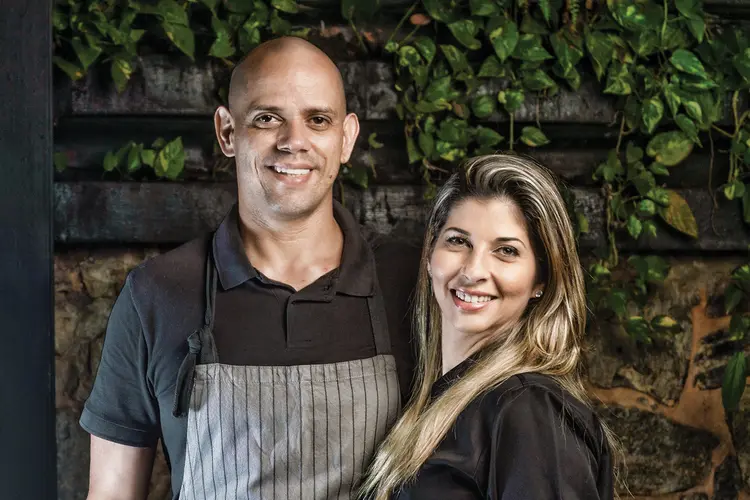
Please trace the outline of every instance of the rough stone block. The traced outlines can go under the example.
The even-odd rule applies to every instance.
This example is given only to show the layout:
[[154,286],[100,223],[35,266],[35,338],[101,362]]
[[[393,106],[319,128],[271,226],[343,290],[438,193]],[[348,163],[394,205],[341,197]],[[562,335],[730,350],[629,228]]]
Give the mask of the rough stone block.
[[614,407],[605,408],[599,407],[598,412],[619,439],[623,447],[627,474],[624,479],[631,492],[635,495],[662,495],[686,490],[700,483],[708,474],[711,468],[711,453],[718,443],[718,439],[709,433],[676,424],[658,415],[641,411]]
[[58,500],[85,500],[87,495],[89,471],[89,446],[90,440],[89,435],[78,425],[79,413],[71,410],[62,410],[57,412],[56,421],[58,497]]

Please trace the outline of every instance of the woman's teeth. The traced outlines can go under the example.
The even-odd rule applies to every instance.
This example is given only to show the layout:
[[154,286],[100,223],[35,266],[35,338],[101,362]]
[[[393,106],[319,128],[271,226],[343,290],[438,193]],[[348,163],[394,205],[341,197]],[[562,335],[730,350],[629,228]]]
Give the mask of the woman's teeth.
[[473,295],[457,290],[456,289],[455,294],[460,300],[465,302],[474,303],[480,303],[487,302],[493,299],[495,297],[483,295],[481,296]]
[[278,173],[290,175],[304,175],[310,172],[310,169],[293,169],[282,167],[277,166],[273,166],[273,169]]

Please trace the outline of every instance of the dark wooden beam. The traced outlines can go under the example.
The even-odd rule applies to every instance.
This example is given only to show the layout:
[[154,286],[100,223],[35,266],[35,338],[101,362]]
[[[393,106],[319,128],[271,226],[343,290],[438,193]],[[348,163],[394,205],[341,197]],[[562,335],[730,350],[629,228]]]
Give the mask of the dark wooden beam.
[[0,232],[0,323],[2,330],[2,376],[0,381],[0,497],[10,499],[56,499],[56,442],[55,437],[52,202],[52,2],[45,0],[0,0],[0,95],[3,101],[3,111],[0,116]]
[[[173,244],[187,241],[216,226],[235,200],[236,186],[233,182],[215,183],[179,183],[157,182],[152,183],[63,182],[55,184],[55,235],[58,242],[76,244],[99,243],[118,243]],[[713,211],[711,197],[705,189],[681,189],[680,193],[694,209],[699,232],[697,241],[679,234],[661,223],[657,239],[633,241],[628,237],[621,238],[622,249],[636,251],[745,251],[750,241],[750,233],[742,222],[738,203],[723,202]],[[424,199],[424,187],[412,185],[376,186],[364,191],[355,188],[345,189],[344,202],[362,225],[379,232],[419,239],[428,204]],[[590,233],[581,237],[581,248],[590,249],[604,246],[604,199],[596,188],[573,188],[577,206],[589,219]]]

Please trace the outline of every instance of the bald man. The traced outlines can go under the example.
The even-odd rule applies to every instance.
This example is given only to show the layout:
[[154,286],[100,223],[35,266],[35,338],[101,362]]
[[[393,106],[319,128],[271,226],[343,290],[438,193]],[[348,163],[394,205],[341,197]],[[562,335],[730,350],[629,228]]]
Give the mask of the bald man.
[[399,413],[401,400],[408,393],[413,363],[409,341],[408,298],[416,278],[417,254],[397,242],[368,245],[352,215],[333,199],[332,188],[341,164],[349,160],[359,131],[357,115],[347,113],[342,79],[335,65],[323,52],[302,39],[282,38],[260,45],[233,70],[228,107],[219,107],[214,115],[215,132],[224,155],[236,159],[238,201],[216,231],[144,263],[130,273],[110,316],[96,382],[81,417],[81,426],[92,435],[89,499],[146,499],[155,448],[160,440],[171,469],[172,499],[347,499],[355,497],[358,483],[376,448]]

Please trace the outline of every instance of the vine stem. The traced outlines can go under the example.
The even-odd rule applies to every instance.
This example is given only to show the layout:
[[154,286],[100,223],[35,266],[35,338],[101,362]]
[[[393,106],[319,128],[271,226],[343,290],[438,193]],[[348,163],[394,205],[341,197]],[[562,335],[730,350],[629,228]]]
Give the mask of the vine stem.
[[615,150],[619,153],[621,147],[622,139],[625,134],[624,128],[625,126],[625,118],[624,113],[621,119],[621,120],[621,121],[617,144]]
[[615,235],[613,229],[613,215],[611,206],[612,192],[611,184],[605,184],[605,195],[606,205],[605,209],[607,222],[607,232],[610,251],[609,254],[609,259],[610,267],[613,268],[617,266],[619,259],[616,243]]
[[367,47],[361,35],[355,25],[352,19],[350,17],[349,22],[349,24],[359,43],[359,44],[365,53],[369,52],[368,51]]
[[719,127],[713,124],[711,125],[712,129],[713,129],[725,136],[729,138],[734,138],[734,135],[733,135]]
[[392,41],[394,36],[398,33],[404,23],[410,16],[414,10],[419,4],[420,0],[416,0],[410,7],[405,14],[401,19],[387,41],[386,45]]

